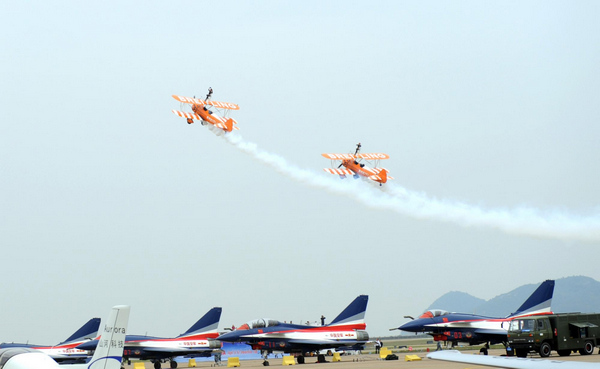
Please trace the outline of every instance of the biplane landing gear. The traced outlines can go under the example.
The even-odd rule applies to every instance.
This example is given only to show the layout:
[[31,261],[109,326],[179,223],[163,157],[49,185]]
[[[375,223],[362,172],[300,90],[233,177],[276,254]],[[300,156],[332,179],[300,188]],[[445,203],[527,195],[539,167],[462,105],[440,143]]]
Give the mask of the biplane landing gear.
[[192,124],[193,123],[193,119],[189,118],[187,118],[187,122],[188,124]]

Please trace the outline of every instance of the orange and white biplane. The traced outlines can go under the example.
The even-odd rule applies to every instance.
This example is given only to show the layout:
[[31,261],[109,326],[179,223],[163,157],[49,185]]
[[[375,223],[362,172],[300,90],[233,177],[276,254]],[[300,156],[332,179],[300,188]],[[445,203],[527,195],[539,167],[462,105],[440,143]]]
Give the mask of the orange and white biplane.
[[[332,164],[342,161],[336,169],[334,165],[330,168],[324,168],[325,171],[334,174],[339,175],[342,179],[349,175],[353,176],[356,180],[360,176],[368,178],[380,184],[386,183],[388,179],[394,179],[388,174],[388,170],[382,167],[379,167],[379,160],[389,159],[389,155],[382,153],[367,153],[361,154],[358,147],[355,154],[346,154],[324,153],[321,155],[332,160]],[[368,167],[363,163],[361,163],[362,160],[375,161],[373,167]]]
[[[187,118],[187,123],[192,124],[194,120],[200,120],[203,125],[209,123],[227,132],[231,132],[233,130],[239,130],[236,120],[228,117],[230,110],[239,110],[239,106],[233,103],[204,100],[195,98],[183,97],[185,96],[172,95],[176,100],[183,104],[188,104],[192,105],[192,112],[185,112],[176,110],[172,110],[173,113],[181,117]],[[221,116],[217,115],[211,110],[213,108],[219,112]]]

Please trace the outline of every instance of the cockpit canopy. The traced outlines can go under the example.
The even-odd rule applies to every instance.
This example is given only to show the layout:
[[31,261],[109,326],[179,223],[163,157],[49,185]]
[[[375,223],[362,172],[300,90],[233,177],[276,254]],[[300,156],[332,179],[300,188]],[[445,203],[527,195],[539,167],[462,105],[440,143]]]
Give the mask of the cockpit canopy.
[[434,310],[429,310],[422,314],[419,318],[432,318],[446,315],[451,314],[447,311],[438,309],[432,309]]
[[241,325],[235,330],[247,330],[252,329],[270,327],[277,326],[281,323],[279,321],[271,319],[256,319]]

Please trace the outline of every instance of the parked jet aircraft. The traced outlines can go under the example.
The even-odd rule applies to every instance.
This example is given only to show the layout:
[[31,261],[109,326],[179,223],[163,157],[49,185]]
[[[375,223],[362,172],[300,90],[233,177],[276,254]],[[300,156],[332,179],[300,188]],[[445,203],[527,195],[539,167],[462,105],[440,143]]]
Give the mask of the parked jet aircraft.
[[[261,350],[264,355],[274,351],[288,353],[303,353],[327,349],[340,349],[357,350],[362,349],[369,338],[364,320],[368,299],[367,295],[360,295],[328,325],[312,326],[287,323],[269,319],[258,319],[242,325],[233,331],[222,334],[217,338],[221,341],[230,342],[244,342],[252,346],[253,350]],[[299,363],[304,363],[304,357],[300,355],[297,359]],[[321,356],[318,361],[324,361]]]
[[[239,110],[239,106],[233,103],[203,100],[199,99],[175,95],[172,95],[176,100],[182,103],[191,104],[193,112],[185,112],[176,110],[172,110],[173,113],[181,117],[187,118],[187,123],[192,124],[194,120],[201,120],[202,125],[209,123],[227,132],[231,132],[233,130],[239,130],[237,123],[234,118],[229,118],[228,114],[230,110]],[[220,114],[221,116],[213,114],[212,108],[216,109]]]
[[0,367],[3,369],[120,369],[124,343],[130,308],[129,306],[114,306],[111,311],[108,318],[105,322],[99,340],[100,344],[89,362],[84,364],[66,364],[60,365],[48,355],[31,348],[19,347],[0,349]]
[[404,324],[396,329],[418,333],[426,333],[432,335],[436,341],[466,342],[472,345],[484,343],[506,343],[508,324],[503,324],[517,317],[536,315],[551,314],[551,304],[555,282],[550,279],[541,284],[517,311],[504,318],[489,317],[462,313],[451,313],[441,310],[429,310],[416,319]]
[[100,325],[100,318],[92,318],[64,341],[54,346],[16,343],[4,343],[0,344],[0,349],[5,348],[14,348],[16,347],[31,348],[41,351],[50,356],[55,360],[61,362],[70,362],[85,361],[88,357],[88,351],[74,348],[77,346],[97,337],[98,329]]
[[438,351],[428,354],[427,357],[431,359],[480,365],[512,369],[600,369],[600,363],[592,362],[564,361],[545,359],[533,359],[498,356],[472,355],[462,354],[458,351],[454,350],[447,350],[443,351]]
[[[154,364],[154,368],[161,369],[161,362],[170,361],[171,368],[177,368],[177,363],[174,358],[180,356],[210,356],[213,350],[221,348],[221,343],[215,340],[218,335],[217,330],[222,310],[222,307],[215,307],[210,310],[191,327],[184,333],[174,338],[164,338],[136,335],[127,335],[125,340],[124,359],[138,358],[142,360],[151,360]],[[78,346],[79,349],[90,350],[94,350],[98,341],[91,341]]]

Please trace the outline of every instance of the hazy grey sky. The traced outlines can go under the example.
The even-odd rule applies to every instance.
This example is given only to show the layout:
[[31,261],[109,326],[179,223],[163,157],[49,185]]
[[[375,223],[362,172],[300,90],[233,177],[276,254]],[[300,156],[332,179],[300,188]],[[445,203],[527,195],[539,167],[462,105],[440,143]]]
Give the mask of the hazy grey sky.
[[[323,313],[329,321],[360,293],[370,295],[366,319],[371,336],[383,335],[404,321],[402,315],[419,313],[444,292],[457,289],[487,299],[524,284],[579,274],[600,279],[597,261],[600,256],[600,144],[600,74],[600,3],[593,1],[486,2],[476,1],[391,1],[387,2],[317,1],[123,2],[13,1],[0,4],[0,87],[0,187],[3,299],[0,317],[0,341],[60,342],[92,316],[104,316],[114,304],[131,304],[130,333],[172,336],[183,332],[212,306],[223,306],[221,328],[261,317],[288,320],[317,320]],[[198,124],[189,125],[169,111],[181,107],[170,95],[202,96],[211,85],[215,100],[234,102],[242,108],[233,114],[241,127],[234,146]],[[386,152],[392,158],[384,163],[394,178],[383,191],[360,181],[341,181],[321,170],[330,165],[321,152],[350,152],[361,141],[364,152]]]

